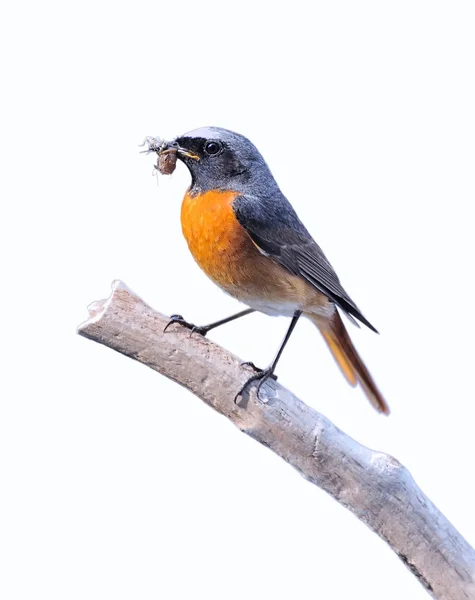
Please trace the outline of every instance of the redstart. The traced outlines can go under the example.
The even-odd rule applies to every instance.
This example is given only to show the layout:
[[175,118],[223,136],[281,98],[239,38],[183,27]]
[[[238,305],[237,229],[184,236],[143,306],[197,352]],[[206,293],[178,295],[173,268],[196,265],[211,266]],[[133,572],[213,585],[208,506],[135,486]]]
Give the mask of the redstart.
[[257,371],[238,392],[238,397],[251,382],[259,381],[258,392],[265,380],[274,375],[275,368],[297,322],[302,315],[308,318],[317,326],[347,381],[353,386],[360,384],[373,406],[382,413],[389,414],[389,409],[367,368],[357,352],[339,315],[338,308],[354,323],[361,322],[373,331],[377,332],[345,291],[329,261],[300,220],[290,203],[280,190],[267,164],[255,146],[243,136],[222,128],[208,127],[195,130],[166,143],[147,137],[148,151],[156,151],[159,157],[157,168],[164,173],[172,173],[178,158],[189,168],[192,181],[182,203],[181,220],[183,233],[193,257],[204,272],[223,290],[250,308],[204,327],[196,327],[175,315],[170,322],[178,322],[204,335],[213,328],[256,311],[270,315],[291,317],[290,326],[274,360],[267,369]]

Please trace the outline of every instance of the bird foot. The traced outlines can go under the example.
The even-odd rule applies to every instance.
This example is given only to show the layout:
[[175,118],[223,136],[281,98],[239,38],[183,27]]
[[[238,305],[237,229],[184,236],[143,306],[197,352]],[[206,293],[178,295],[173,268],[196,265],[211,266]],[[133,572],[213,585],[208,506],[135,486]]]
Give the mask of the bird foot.
[[188,322],[180,315],[174,314],[176,315],[171,315],[170,320],[164,328],[163,333],[165,333],[170,326],[177,323],[190,330],[190,337],[194,333],[198,333],[204,337],[208,332],[211,328],[204,326],[197,326],[193,324]]
[[245,362],[240,366],[250,366],[257,372],[249,378],[240,389],[236,395],[234,399],[234,403],[237,404],[238,398],[243,395],[247,388],[255,381],[259,381],[257,388],[257,397],[259,398],[261,388],[265,382],[269,379],[277,380],[277,377],[274,373],[272,367],[267,368],[262,370],[258,369],[252,362]]

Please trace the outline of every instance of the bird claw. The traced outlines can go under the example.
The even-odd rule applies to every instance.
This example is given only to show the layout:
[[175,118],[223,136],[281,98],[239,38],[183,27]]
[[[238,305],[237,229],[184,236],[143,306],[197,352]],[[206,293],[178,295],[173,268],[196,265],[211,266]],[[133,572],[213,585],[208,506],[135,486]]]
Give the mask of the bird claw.
[[164,326],[163,333],[165,333],[171,325],[177,323],[186,326],[190,325],[184,320],[184,319],[181,315],[175,314],[174,314],[170,316],[170,320],[165,327]]
[[247,366],[252,368],[256,373],[261,371],[263,370],[259,368],[251,361],[240,362],[240,366],[243,367]]
[[176,315],[171,315],[170,320],[164,328],[163,333],[165,333],[169,327],[173,324],[179,324],[186,328],[190,330],[190,337],[193,333],[197,333],[205,337],[209,330],[209,328],[205,326],[204,327],[200,327],[186,321],[181,315],[175,314]]
[[[270,372],[270,368],[266,369],[261,369],[255,365],[252,361],[246,361],[239,364],[241,365],[239,366],[243,367],[247,366],[252,368],[256,373],[256,374],[260,374],[264,372],[269,370]],[[277,380],[278,376],[275,374],[271,372],[268,377],[272,378],[273,380]]]
[[240,389],[234,398],[234,404],[237,404],[238,398],[243,395],[243,394],[250,384],[256,381],[259,381],[256,394],[259,400],[259,396],[261,388],[268,379],[277,380],[277,375],[274,374],[271,367],[261,370],[256,367],[252,362],[246,362],[241,364],[244,366],[250,366],[257,372],[249,378]]

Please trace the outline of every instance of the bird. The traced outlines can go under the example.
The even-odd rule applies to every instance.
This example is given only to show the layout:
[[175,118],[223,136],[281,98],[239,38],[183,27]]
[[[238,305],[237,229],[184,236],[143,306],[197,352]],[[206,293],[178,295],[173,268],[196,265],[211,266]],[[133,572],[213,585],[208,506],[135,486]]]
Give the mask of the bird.
[[169,323],[180,323],[204,336],[212,329],[256,311],[272,316],[291,317],[290,325],[273,361],[265,370],[248,363],[255,371],[238,392],[236,399],[255,381],[258,395],[264,382],[271,377],[276,379],[275,370],[284,349],[300,317],[304,316],[317,326],[342,373],[352,387],[360,385],[373,407],[382,414],[389,414],[389,408],[368,369],[358,353],[340,316],[340,312],[355,324],[361,323],[378,334],[374,326],[367,320],[342,286],[336,272],[279,187],[262,155],[251,141],[242,135],[221,127],[203,127],[179,136],[173,140],[149,145],[149,151],[156,151],[164,173],[173,172],[177,158],[184,163],[191,175],[191,184],[185,194],[181,208],[182,231],[192,255],[202,270],[217,286],[249,308],[205,326],[198,327],[188,322],[181,315],[173,315]]

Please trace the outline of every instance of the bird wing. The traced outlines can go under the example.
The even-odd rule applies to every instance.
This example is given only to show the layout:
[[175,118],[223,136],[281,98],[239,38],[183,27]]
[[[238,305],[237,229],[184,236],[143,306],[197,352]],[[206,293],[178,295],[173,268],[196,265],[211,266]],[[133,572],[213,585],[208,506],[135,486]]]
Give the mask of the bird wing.
[[301,277],[321,292],[325,294],[354,321],[356,319],[377,333],[376,329],[364,316],[343,288],[334,270],[323,252],[310,235],[285,197],[258,198],[253,196],[241,195],[234,200],[233,207],[237,220],[246,231],[254,243],[262,253],[275,260],[293,274]]

